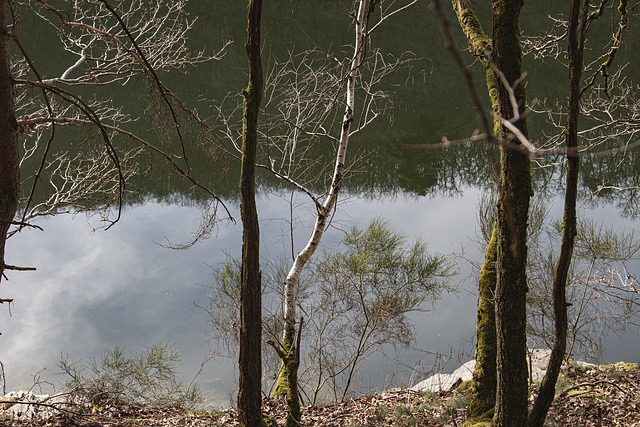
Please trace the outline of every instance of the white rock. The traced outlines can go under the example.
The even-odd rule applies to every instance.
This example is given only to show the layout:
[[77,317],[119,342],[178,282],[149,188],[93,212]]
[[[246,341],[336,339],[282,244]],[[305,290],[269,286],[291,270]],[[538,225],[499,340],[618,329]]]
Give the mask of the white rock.
[[476,361],[472,360],[467,362],[450,374],[435,374],[410,388],[411,391],[422,392],[429,391],[433,392],[448,391],[452,390],[462,382],[467,381],[472,379]]
[[[57,411],[53,408],[40,405],[36,405],[25,403],[4,403],[0,408],[0,414],[16,419],[27,420],[37,418],[47,418]],[[62,406],[63,403],[59,396],[50,396],[46,394],[39,395],[29,391],[20,390],[11,392],[4,396],[2,400],[8,402],[29,402],[36,403],[57,404]]]
[[549,360],[551,353],[551,349],[529,349],[528,360],[531,378],[533,382],[541,381],[543,379],[547,369]]
[[[473,379],[473,371],[475,367],[475,360],[471,360],[450,374],[436,374],[422,381],[410,388],[410,390],[418,392],[430,391],[433,392],[450,391],[454,389],[461,383]],[[530,369],[531,379],[535,382],[542,380],[546,372],[551,352],[551,349],[530,349],[528,353],[528,365],[530,361]]]

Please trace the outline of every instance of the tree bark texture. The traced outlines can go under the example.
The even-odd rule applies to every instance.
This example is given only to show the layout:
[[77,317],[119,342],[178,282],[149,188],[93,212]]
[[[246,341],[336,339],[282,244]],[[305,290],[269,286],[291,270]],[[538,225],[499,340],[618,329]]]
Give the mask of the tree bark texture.
[[471,419],[484,418],[483,415],[489,413],[491,417],[495,405],[497,376],[496,371],[496,330],[494,297],[495,293],[498,231],[497,224],[494,224],[492,235],[485,256],[485,260],[480,271],[476,337],[476,351],[475,355],[476,363],[473,375],[474,383],[474,388],[467,417]]
[[[487,88],[494,113],[498,114],[498,106],[496,82],[494,71],[488,59],[492,49],[491,41],[485,33],[468,0],[452,0],[452,5],[462,30],[466,37],[469,46],[472,50],[475,56],[479,58],[485,67]],[[496,119],[494,130],[497,136],[500,132],[498,124],[500,124]]]
[[[499,187],[498,228],[496,302],[497,374],[496,404],[494,419],[495,425],[520,427],[526,425],[528,410],[528,378],[526,332],[526,309],[527,221],[531,194],[530,159],[519,143],[506,128],[501,133],[501,170]],[[526,98],[524,82],[515,83],[522,77],[521,49],[519,27],[519,15],[523,2],[518,0],[493,0],[493,30],[492,59],[497,70],[503,74],[514,95],[520,114],[526,107]],[[508,90],[502,82],[497,82],[497,90],[500,116],[508,121],[516,116]],[[521,117],[514,123],[526,137],[528,133],[525,118]]]
[[261,359],[262,317],[261,308],[261,278],[259,262],[259,228],[255,197],[255,169],[257,145],[257,125],[263,89],[263,75],[260,52],[261,0],[250,0],[248,8],[248,39],[245,47],[249,62],[249,84],[243,92],[243,131],[240,187],[241,203],[240,209],[243,228],[240,321],[239,379],[238,406],[239,420],[241,426],[251,427],[264,425],[261,410],[261,400],[262,396],[261,383],[262,372]]
[[[322,205],[317,206],[317,217],[310,237],[306,245],[297,255],[284,283],[285,297],[283,351],[288,352],[293,344],[296,331],[295,325],[296,311],[296,298],[297,286],[301,272],[307,262],[315,252],[325,231],[328,219],[337,201],[344,174],[345,161],[355,104],[355,82],[358,70],[361,65],[366,38],[364,28],[365,16],[367,9],[365,0],[360,0],[358,11],[355,21],[355,40],[354,53],[350,63],[350,67],[346,76],[346,105],[341,127],[341,134],[337,151],[332,181],[327,196]],[[286,379],[289,374],[284,366],[273,394],[286,394]]]
[[15,111],[13,85],[13,80],[10,73],[8,45],[7,18],[8,6],[7,0],[0,0],[0,283],[3,277],[5,264],[5,249],[8,230],[16,212],[19,198],[19,160],[17,130],[17,123],[15,117]]
[[301,317],[297,334],[297,340],[295,346],[291,344],[291,350],[287,353],[283,352],[282,349],[271,340],[267,341],[268,344],[272,345],[280,358],[287,372],[294,373],[285,379],[287,383],[286,392],[286,398],[288,409],[287,418],[285,422],[285,427],[295,427],[301,425],[301,408],[300,404],[297,372],[299,367],[300,359],[300,353],[298,350],[300,347],[301,333],[303,325],[303,319]]
[[[496,272],[498,229],[495,223],[492,234],[485,256],[485,260],[480,273],[476,337],[476,363],[474,371],[474,390],[472,394],[468,417],[477,419],[493,415],[492,411],[495,405],[496,393],[496,332],[494,299],[496,284]],[[499,114],[495,73],[488,59],[492,49],[491,42],[485,33],[468,0],[452,0],[452,5],[462,30],[472,51],[482,62],[485,67],[486,81],[489,96],[494,114]],[[501,132],[499,121],[494,119],[494,131],[498,137]]]
[[543,427],[549,409],[555,396],[555,388],[566,350],[567,331],[568,323],[567,317],[566,286],[567,278],[571,262],[577,228],[576,208],[579,167],[579,159],[577,151],[578,141],[578,131],[579,103],[581,92],[581,82],[583,67],[583,58],[585,34],[585,26],[588,9],[588,0],[571,0],[568,30],[569,77],[569,100],[566,130],[567,172],[561,248],[554,273],[553,290],[553,303],[555,326],[554,342],[547,370],[528,420],[528,426]]

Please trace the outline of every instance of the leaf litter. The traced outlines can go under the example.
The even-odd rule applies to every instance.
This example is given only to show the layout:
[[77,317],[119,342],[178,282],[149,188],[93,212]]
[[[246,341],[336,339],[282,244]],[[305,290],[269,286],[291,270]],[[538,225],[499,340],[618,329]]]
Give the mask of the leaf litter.
[[[640,426],[640,370],[637,364],[621,363],[603,366],[572,363],[564,366],[556,390],[557,394],[544,425],[553,426]],[[355,427],[384,426],[462,426],[470,398],[470,390],[435,393],[419,393],[405,389],[398,389],[327,405],[303,407],[302,426],[351,426]],[[0,426],[84,427],[113,426],[150,426],[161,427],[184,426],[238,426],[237,411],[233,409],[206,411],[190,411],[176,405],[156,408],[125,404],[98,408],[68,407],[66,412],[57,411],[51,417],[22,420],[10,418],[0,410]],[[286,418],[286,402],[281,398],[264,398],[263,403],[263,414],[270,419],[271,426],[283,426]],[[530,405],[535,398],[538,384],[530,386]]]

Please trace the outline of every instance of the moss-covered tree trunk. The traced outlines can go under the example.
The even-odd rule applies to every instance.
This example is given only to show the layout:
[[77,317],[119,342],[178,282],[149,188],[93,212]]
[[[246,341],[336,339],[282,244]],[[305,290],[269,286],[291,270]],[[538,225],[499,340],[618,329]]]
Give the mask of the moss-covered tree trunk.
[[286,398],[288,409],[287,418],[285,422],[285,427],[295,427],[300,425],[301,421],[301,409],[299,396],[298,381],[297,373],[300,361],[300,353],[298,350],[300,347],[301,334],[303,325],[303,319],[301,317],[297,334],[296,345],[290,344],[287,352],[277,345],[272,340],[266,341],[275,349],[282,361],[283,365],[282,371],[296,375],[289,375],[285,378],[286,384]]
[[568,29],[569,77],[569,104],[566,129],[567,171],[561,248],[554,273],[553,290],[553,298],[555,326],[554,342],[547,370],[528,420],[529,426],[539,427],[543,426],[550,406],[555,396],[555,387],[566,349],[567,327],[566,284],[573,251],[577,225],[576,210],[577,192],[579,169],[579,158],[577,154],[579,105],[581,90],[580,86],[583,68],[583,57],[588,1],[581,5],[582,0],[572,0],[570,10]]
[[[526,331],[526,307],[527,223],[530,199],[532,192],[530,172],[530,158],[523,146],[507,128],[503,128],[500,136],[501,146],[501,170],[499,187],[496,304],[497,372],[496,402],[494,420],[495,425],[521,427],[527,424],[528,404],[528,381]],[[522,70],[519,17],[523,2],[518,0],[493,0],[493,21],[492,58],[496,68],[501,72],[511,88],[520,113],[524,112],[526,105],[525,85],[521,80]],[[503,119],[513,120],[518,112],[514,111],[508,89],[504,83],[498,81],[497,88],[500,115]],[[526,138],[528,134],[525,119],[521,116],[514,124]]]
[[[496,283],[497,242],[498,231],[496,222],[493,228],[492,235],[485,255],[485,259],[480,273],[476,336],[476,363],[474,373],[474,388],[468,414],[469,418],[476,419],[486,416],[492,416],[496,397],[496,334],[494,298]],[[491,42],[485,33],[468,0],[452,0],[452,5],[460,25],[469,45],[473,52],[482,62],[485,67],[487,89],[494,113],[499,114],[495,74],[488,57],[492,51]],[[500,134],[499,120],[494,121],[494,131],[496,135]]]
[[[287,377],[287,391],[286,398],[288,410],[287,418],[285,423],[285,427],[295,427],[301,425],[301,409],[298,385],[298,378],[297,374],[299,366],[300,358],[299,345],[300,347],[300,334],[298,334],[297,344],[293,349],[294,351],[289,353],[283,360],[288,372],[296,373]],[[302,321],[301,319],[300,330],[302,326]]]
[[485,256],[485,260],[480,273],[476,336],[476,351],[475,355],[476,363],[473,375],[474,383],[474,388],[468,413],[468,418],[479,418],[488,413],[490,417],[495,406],[497,377],[496,370],[496,356],[497,358],[495,311],[494,299],[496,283],[496,273],[497,251],[498,229],[495,223],[492,234]]
[[263,76],[260,53],[261,0],[250,0],[248,8],[248,39],[245,47],[249,62],[249,84],[243,92],[243,126],[241,176],[240,186],[241,204],[240,209],[243,228],[241,287],[240,322],[239,381],[238,404],[239,421],[241,426],[250,427],[263,425],[261,409],[261,379],[262,375],[261,356],[262,317],[261,308],[261,282],[259,262],[259,228],[255,197],[255,169],[257,146],[257,124],[263,89]]
[[13,82],[10,72],[9,62],[8,43],[7,21],[8,5],[6,0],[0,0],[0,283],[2,280],[5,268],[5,247],[8,230],[17,209],[19,194],[19,159],[17,133],[17,123],[15,117]]

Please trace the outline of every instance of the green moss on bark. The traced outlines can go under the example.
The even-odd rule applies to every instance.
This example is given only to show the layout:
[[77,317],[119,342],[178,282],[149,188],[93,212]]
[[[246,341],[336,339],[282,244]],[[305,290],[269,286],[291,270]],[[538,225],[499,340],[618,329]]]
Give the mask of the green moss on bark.
[[[277,383],[272,393],[272,396],[286,396],[288,388],[288,370],[285,361],[283,361],[278,377]],[[286,328],[281,346],[281,348],[284,354],[287,355],[291,352],[295,335],[295,328]]]
[[[456,0],[452,0],[452,4],[462,30],[466,37],[469,46],[477,57],[482,61],[486,71],[486,79],[487,87],[492,106],[492,110],[498,114],[498,99],[495,74],[487,57],[491,54],[492,46],[490,39],[485,33],[480,22],[470,6],[469,1]],[[494,131],[499,136],[499,121],[495,121],[496,127]]]
[[454,10],[457,14],[458,20],[471,48],[473,49],[475,55],[481,58],[485,57],[491,50],[491,42],[484,32],[480,22],[467,2],[462,2],[458,0],[453,0],[452,2]]
[[491,239],[485,255],[485,260],[480,273],[476,336],[477,340],[476,347],[476,366],[474,372],[474,389],[468,414],[468,418],[480,418],[488,411],[492,410],[495,404],[496,392],[496,337],[494,297],[496,284],[496,272],[498,229],[494,223]]
[[[497,226],[495,225],[485,257],[485,261],[480,274],[479,286],[478,319],[476,334],[476,366],[474,372],[474,387],[468,417],[478,419],[492,417],[496,394],[496,334],[494,297],[496,282],[497,240],[498,242]],[[460,25],[474,54],[481,59],[485,68],[487,89],[494,113],[499,114],[498,93],[495,73],[489,60],[492,49],[492,43],[485,33],[468,0],[452,0],[452,4]],[[498,118],[494,122],[494,131],[497,135],[501,135],[501,127]]]
[[298,349],[300,346],[300,341],[303,323],[302,317],[297,334],[297,339],[295,345],[293,341],[295,334],[295,329],[287,325],[285,332],[285,336],[283,340],[288,346],[285,348],[278,346],[271,340],[267,341],[275,349],[282,361],[282,367],[278,381],[278,385],[272,395],[286,395],[288,411],[285,427],[295,427],[300,425],[301,415],[301,410],[298,386],[298,370],[300,361]]
[[[527,224],[530,198],[532,194],[530,167],[530,158],[517,139],[510,138],[510,131],[505,128],[501,137],[501,166],[498,213],[499,232],[497,254],[498,258],[496,294],[497,382],[494,422],[495,426],[526,426],[528,411],[528,380],[526,326],[526,304],[527,282],[526,276],[527,254]],[[514,111],[508,88],[500,82],[497,87],[499,109],[501,118],[512,120],[519,116],[514,123],[526,138],[528,134],[526,121],[522,113],[526,110],[526,97],[525,84],[522,80],[522,53],[520,41],[519,16],[523,0],[493,0],[493,13],[492,56],[493,62],[513,91],[518,111]]]

